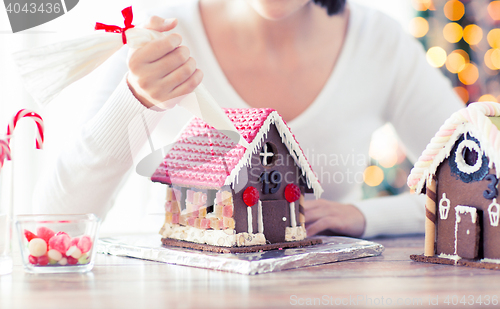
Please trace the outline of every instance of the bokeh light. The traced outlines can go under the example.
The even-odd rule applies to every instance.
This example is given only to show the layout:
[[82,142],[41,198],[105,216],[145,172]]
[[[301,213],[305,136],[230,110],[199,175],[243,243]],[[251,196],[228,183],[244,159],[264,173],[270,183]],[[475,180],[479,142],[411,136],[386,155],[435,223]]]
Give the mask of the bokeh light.
[[458,73],[458,77],[461,82],[465,85],[471,85],[475,83],[478,79],[479,77],[479,73],[478,69],[475,65],[471,63],[467,63],[462,71]]
[[435,67],[441,67],[445,64],[447,57],[446,51],[441,47],[437,46],[435,46],[430,48],[427,52],[426,57],[429,64]]
[[458,23],[452,22],[453,23],[449,23],[444,27],[443,32],[444,37],[447,41],[451,43],[455,43],[461,40],[463,36],[463,29]]
[[485,53],[484,58],[484,62],[487,67],[492,70],[496,70],[500,69],[500,49],[490,49]]
[[447,18],[452,21],[456,21],[460,20],[463,16],[465,12],[465,8],[462,2],[461,2],[457,0],[451,0],[446,3],[444,7],[444,13]]
[[462,71],[465,67],[466,63],[466,61],[462,54],[457,52],[453,52],[448,55],[446,62],[446,68],[452,73],[458,73]]
[[412,5],[415,10],[419,11],[434,10],[434,8],[432,0],[412,0]]
[[500,29],[497,28],[490,30],[487,36],[487,40],[489,44],[492,48],[500,48]]
[[374,187],[380,185],[384,179],[384,173],[383,171],[380,167],[373,165],[366,168],[363,174],[363,178],[365,183],[369,186]]
[[478,100],[480,102],[497,102],[497,101],[496,97],[490,94],[484,94],[486,95],[482,95]]
[[483,30],[478,26],[474,24],[473,24],[466,26],[463,31],[463,37],[466,42],[471,45],[477,45],[482,40],[483,36]]
[[429,24],[427,20],[425,18],[421,17],[414,17],[410,22],[409,26],[409,30],[412,35],[417,38],[420,38],[426,35],[429,29]]
[[497,21],[500,20],[500,1],[493,1],[489,3],[487,9],[488,13],[492,19]]
[[462,100],[465,104],[466,103],[469,101],[469,95],[468,91],[464,87],[458,86],[454,88],[454,89],[457,94]]

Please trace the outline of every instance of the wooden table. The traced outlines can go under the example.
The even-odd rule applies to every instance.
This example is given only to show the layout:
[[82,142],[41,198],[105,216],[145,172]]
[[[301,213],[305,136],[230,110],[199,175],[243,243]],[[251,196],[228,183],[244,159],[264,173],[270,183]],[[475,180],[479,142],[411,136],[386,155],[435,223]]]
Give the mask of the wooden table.
[[[17,255],[13,274],[0,277],[0,308],[204,308],[250,308],[309,307],[307,303],[321,302],[321,307],[339,307],[343,304],[357,308],[400,308],[428,307],[430,301],[442,307],[479,307],[479,302],[474,306],[459,303],[477,301],[481,295],[482,307],[496,308],[493,304],[500,296],[500,272],[496,271],[412,262],[408,255],[423,252],[423,237],[404,237],[392,239],[375,239],[387,248],[381,256],[273,273],[251,276],[172,265],[135,259],[98,254],[93,271],[85,274],[55,274],[33,275],[24,272]],[[489,306],[484,303],[489,296]]]

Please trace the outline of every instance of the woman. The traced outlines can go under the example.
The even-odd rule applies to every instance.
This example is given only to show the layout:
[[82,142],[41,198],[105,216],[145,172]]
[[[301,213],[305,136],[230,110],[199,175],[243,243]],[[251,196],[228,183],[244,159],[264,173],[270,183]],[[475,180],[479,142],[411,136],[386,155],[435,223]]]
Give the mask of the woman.
[[[145,140],[135,136],[130,126],[132,117],[142,113],[152,128],[162,116],[154,107],[171,108],[180,100],[174,100],[194,90],[202,80],[222,107],[270,107],[276,109],[288,123],[300,143],[320,180],[325,191],[323,199],[307,201],[305,206],[308,234],[312,235],[327,230],[340,234],[358,237],[423,232],[423,203],[418,197],[406,195],[361,201],[362,172],[368,162],[367,156],[371,132],[388,121],[393,124],[412,158],[416,158],[445,119],[462,105],[449,83],[437,70],[428,66],[421,46],[402,31],[396,22],[378,12],[341,0],[190,0],[154,11],[159,17],[152,17],[146,27],[160,31],[170,31],[167,36],[129,53],[128,71],[116,60],[105,88],[119,84],[109,100],[93,100],[100,110],[85,126],[75,146],[61,154],[56,172],[45,181],[37,198],[42,208],[61,212],[84,208],[105,215],[109,209],[112,196],[132,163],[128,145],[143,145]],[[173,110],[164,112],[167,118],[177,113]],[[178,19],[163,19],[174,16]]]

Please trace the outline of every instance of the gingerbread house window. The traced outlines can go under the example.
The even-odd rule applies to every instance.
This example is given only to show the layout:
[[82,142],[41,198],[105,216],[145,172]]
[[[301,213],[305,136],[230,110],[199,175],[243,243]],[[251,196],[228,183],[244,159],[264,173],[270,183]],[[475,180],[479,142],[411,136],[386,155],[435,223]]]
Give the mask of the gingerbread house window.
[[263,145],[263,146],[260,153],[261,163],[261,164],[266,167],[272,167],[277,157],[277,151],[275,145],[269,142],[268,142]]

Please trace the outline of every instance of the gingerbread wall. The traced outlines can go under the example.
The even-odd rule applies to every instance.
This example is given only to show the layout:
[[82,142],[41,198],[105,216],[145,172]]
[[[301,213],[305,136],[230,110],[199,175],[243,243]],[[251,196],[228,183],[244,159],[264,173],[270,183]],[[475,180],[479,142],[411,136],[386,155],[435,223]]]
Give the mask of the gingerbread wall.
[[[275,162],[269,166],[263,166],[261,163],[261,148],[253,154],[251,167],[242,170],[237,178],[240,182],[247,180],[245,184],[241,183],[235,186],[233,193],[235,228],[237,233],[247,232],[248,228],[248,222],[247,205],[244,204],[242,195],[245,189],[249,186],[255,187],[259,192],[263,208],[264,232],[266,239],[272,242],[283,242],[285,238],[285,227],[290,226],[290,211],[289,204],[284,197],[284,190],[287,184],[293,183],[299,185],[300,170],[295,164],[286,147],[282,142],[280,135],[275,126],[272,124],[263,145],[267,142],[272,143],[278,156]],[[263,181],[258,178],[265,172],[270,174],[274,171],[278,171],[282,176],[281,183],[278,190],[274,193],[263,194]],[[258,220],[257,205],[252,207],[252,218],[253,231],[258,231]],[[295,216],[298,223],[299,220],[299,209],[298,204],[295,208]],[[270,182],[269,187],[273,188],[277,185]],[[286,221],[282,221],[283,217],[286,217]]]
[[[492,203],[492,199],[487,199],[483,196],[483,192],[488,189],[490,181],[483,179],[483,180],[466,183],[451,173],[451,170],[447,159],[441,163],[436,173],[437,179],[437,196],[436,200],[437,214],[437,254],[445,254],[454,255],[455,247],[455,227],[456,213],[455,208],[457,205],[470,206],[477,208],[480,215],[478,219],[481,230],[479,240],[479,258],[483,258],[500,259],[500,226],[491,226],[488,211],[488,207]],[[443,220],[439,212],[439,204],[444,192],[450,201],[450,207],[447,220]],[[489,169],[488,174],[496,175],[495,167]],[[469,246],[474,246],[472,237]],[[500,203],[500,197],[497,198]]]

